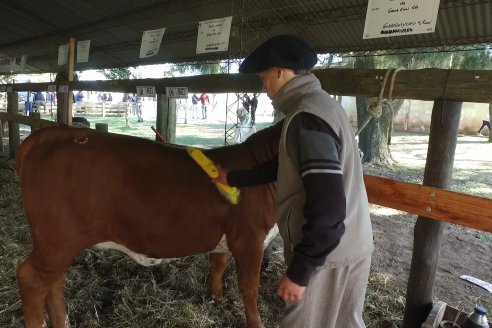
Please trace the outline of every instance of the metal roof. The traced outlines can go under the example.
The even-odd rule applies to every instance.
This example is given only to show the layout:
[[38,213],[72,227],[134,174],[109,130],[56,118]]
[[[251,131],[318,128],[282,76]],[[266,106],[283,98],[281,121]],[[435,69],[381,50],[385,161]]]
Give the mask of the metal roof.
[[[28,55],[26,69],[31,72],[54,72],[66,70],[66,66],[57,66],[58,46],[67,43],[70,37],[80,40],[91,40],[89,63],[76,63],[75,70],[133,66],[160,63],[173,63],[236,58],[242,58],[258,44],[271,36],[282,33],[299,34],[312,43],[319,53],[340,53],[378,50],[492,43],[492,0],[441,0],[435,32],[415,35],[368,39],[362,39],[368,0],[320,0],[316,1],[288,0],[110,0],[51,0],[47,1],[31,0],[1,0],[0,5],[2,16],[0,35],[0,64],[9,58],[19,58],[23,55]],[[195,54],[198,25],[199,21],[232,16],[232,26],[228,52]],[[159,53],[151,58],[139,59],[142,31],[166,27]]]

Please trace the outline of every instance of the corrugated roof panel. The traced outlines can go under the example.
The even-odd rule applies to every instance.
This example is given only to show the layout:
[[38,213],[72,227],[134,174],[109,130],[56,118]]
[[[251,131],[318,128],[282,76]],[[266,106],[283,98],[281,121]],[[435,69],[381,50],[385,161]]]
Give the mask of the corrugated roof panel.
[[[75,65],[77,69],[111,67],[161,62],[176,62],[212,59],[225,59],[246,54],[267,38],[280,33],[300,34],[310,41],[320,53],[427,47],[451,44],[466,44],[492,41],[492,0],[441,0],[435,33],[384,38],[362,39],[368,0],[318,0],[311,1],[285,0],[229,0],[190,0],[186,1],[170,0],[123,0],[116,2],[109,0],[51,0],[40,5],[39,0],[18,0],[0,3],[0,10],[8,13],[2,22],[3,28],[0,32],[0,58],[13,57],[29,54],[28,66],[35,70],[66,70],[56,65],[58,46],[68,42],[69,36],[81,40],[91,39],[91,53],[89,63]],[[195,55],[198,22],[233,15],[233,20],[228,52]],[[158,55],[147,59],[138,59],[142,31],[166,27],[162,45]]]

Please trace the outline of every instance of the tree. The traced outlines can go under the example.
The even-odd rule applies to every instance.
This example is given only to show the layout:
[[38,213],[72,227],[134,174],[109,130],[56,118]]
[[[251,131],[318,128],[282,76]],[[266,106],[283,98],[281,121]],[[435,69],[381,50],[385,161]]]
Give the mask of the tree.
[[138,74],[135,69],[136,68],[120,68],[106,69],[98,70],[98,72],[102,73],[106,78],[110,80],[121,79],[128,79],[137,78]]
[[[363,153],[362,163],[370,162],[381,165],[390,165],[392,161],[389,148],[389,142],[391,138],[393,120],[401,107],[403,100],[393,100],[382,103],[382,99],[363,97],[356,97],[357,117],[357,121],[360,128],[367,119],[371,117],[369,122],[359,134],[359,147]],[[354,63],[354,68],[359,69],[374,69],[376,64],[375,56],[365,57],[357,57]],[[385,89],[388,91],[391,75],[388,75]],[[381,112],[378,117],[372,117],[372,112],[377,112]]]
[[227,64],[223,62],[217,61],[209,61],[207,62],[191,62],[173,65],[170,71],[171,74],[176,73],[183,75],[189,72],[194,74],[198,73],[203,75],[214,74],[220,74],[227,73]]
[[[354,68],[358,69],[393,68],[416,69],[433,67],[447,69],[451,68],[456,69],[492,69],[492,48],[478,50],[455,52],[424,53],[392,55],[388,56],[372,56],[356,57],[354,63]],[[380,117],[372,118],[359,136],[359,147],[362,151],[364,155],[362,159],[364,163],[369,162],[381,165],[391,165],[391,155],[388,146],[391,142],[392,126],[394,117],[399,113],[403,100],[391,100],[393,101],[383,103]],[[375,98],[357,97],[356,101],[357,109],[357,117],[359,128],[370,114],[369,110],[379,100]],[[385,90],[388,90],[389,84],[388,80]]]

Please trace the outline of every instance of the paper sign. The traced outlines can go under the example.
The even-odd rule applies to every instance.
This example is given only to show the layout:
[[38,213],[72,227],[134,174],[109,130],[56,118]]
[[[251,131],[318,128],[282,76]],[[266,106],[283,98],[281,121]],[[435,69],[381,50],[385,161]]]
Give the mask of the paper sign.
[[363,37],[364,39],[426,33],[430,33],[434,32],[440,0],[369,0],[368,4]]
[[6,91],[9,92],[13,92],[13,87],[11,86],[7,86]]
[[156,95],[155,88],[155,86],[138,86],[136,87],[137,93],[137,95],[151,97]]
[[5,85],[1,85],[0,88],[0,92],[6,92],[6,86]]
[[188,97],[188,88],[186,87],[166,87],[165,90],[166,90],[166,94],[168,98],[180,98],[187,99]]
[[227,51],[228,49],[229,40],[232,18],[232,16],[228,17],[199,22],[199,26],[198,31],[196,52],[197,54],[222,51]]
[[68,61],[69,45],[70,44],[67,44],[59,46],[58,55],[58,65],[66,65]]
[[82,41],[78,41],[77,44],[77,63],[79,63],[88,62],[90,46],[91,40],[86,40]]
[[47,90],[49,92],[56,92],[56,85],[48,85]]
[[153,56],[157,54],[159,50],[162,39],[166,28],[162,28],[154,30],[144,31],[142,36],[142,40],[139,58],[145,58]]
[[58,92],[63,93],[68,93],[69,91],[69,85],[60,85],[58,89]]

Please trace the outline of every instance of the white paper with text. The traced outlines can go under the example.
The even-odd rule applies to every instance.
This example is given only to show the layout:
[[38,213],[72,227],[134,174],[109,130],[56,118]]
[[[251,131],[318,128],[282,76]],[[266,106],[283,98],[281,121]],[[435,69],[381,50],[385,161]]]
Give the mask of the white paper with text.
[[440,0],[369,0],[368,4],[363,37],[364,39],[405,35],[428,33],[434,32],[438,13]]
[[226,51],[228,50],[229,39],[232,20],[232,16],[228,17],[199,22],[197,41],[196,54],[213,52]]
[[160,28],[162,29],[149,30],[143,32],[140,53],[139,58],[145,58],[157,55],[165,32],[166,28]]

